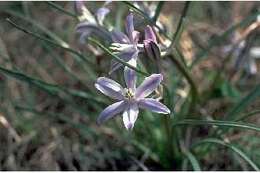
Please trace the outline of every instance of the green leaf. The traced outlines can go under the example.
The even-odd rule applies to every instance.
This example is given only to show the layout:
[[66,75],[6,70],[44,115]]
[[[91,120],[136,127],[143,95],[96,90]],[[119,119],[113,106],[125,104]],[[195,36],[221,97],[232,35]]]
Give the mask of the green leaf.
[[201,171],[201,169],[198,161],[194,155],[189,151],[184,151],[186,152],[183,152],[187,158],[190,162],[192,166],[194,171]]
[[200,141],[192,146],[192,148],[193,148],[201,144],[208,143],[213,143],[222,145],[227,147],[236,153],[248,163],[254,170],[259,171],[259,169],[257,165],[241,150],[235,146],[229,143],[227,143],[219,139],[213,138],[210,138]]
[[243,115],[237,118],[236,121],[241,121],[255,115],[260,114],[260,110],[257,110],[253,111],[249,113]]
[[0,73],[2,73],[10,77],[12,77],[23,82],[25,82],[38,88],[45,91],[50,94],[53,95],[60,96],[61,92],[64,94],[69,94],[73,96],[80,97],[84,99],[90,99],[94,101],[96,101],[100,103],[104,102],[100,99],[94,97],[94,96],[82,91],[78,90],[68,89],[62,86],[47,83],[41,80],[31,77],[28,76],[20,72],[9,70],[0,66]]
[[62,7],[59,5],[57,5],[57,4],[50,1],[46,2],[48,5],[55,9],[56,9],[61,12],[65,14],[78,20],[78,19],[77,15],[72,13],[72,12],[66,10]]
[[252,124],[247,123],[243,123],[237,122],[227,121],[211,120],[212,121],[206,120],[201,120],[188,119],[181,121],[174,123],[173,122],[173,127],[181,125],[192,125],[196,126],[207,125],[214,125],[222,127],[237,128],[246,129],[255,131],[260,132],[260,127],[256,126]]
[[236,119],[236,118],[239,114],[240,113],[252,102],[256,99],[260,97],[260,84],[258,84],[251,92],[240,101],[226,114],[225,119],[228,120],[232,120]]
[[188,11],[189,6],[191,2],[190,1],[186,1],[185,4],[183,11],[180,18],[179,22],[177,26],[176,32],[175,32],[172,40],[171,45],[170,47],[175,44],[176,40],[176,38],[180,37],[181,32],[183,27],[183,24],[186,18]]
[[159,1],[155,11],[155,13],[153,17],[153,22],[154,20],[155,24],[160,14],[162,8],[164,4],[164,1]]

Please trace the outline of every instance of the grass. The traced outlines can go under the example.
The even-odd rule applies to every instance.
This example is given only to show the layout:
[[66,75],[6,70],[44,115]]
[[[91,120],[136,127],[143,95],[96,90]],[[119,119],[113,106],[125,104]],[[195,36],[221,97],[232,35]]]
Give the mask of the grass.
[[[108,31],[116,24],[116,28],[124,28],[125,18],[130,9],[134,15],[136,29],[143,34],[144,27],[148,24],[155,27],[159,42],[169,42],[168,47],[160,47],[164,53],[158,61],[150,60],[144,53],[140,53],[137,68],[122,60],[109,49],[109,43],[94,35],[84,44],[80,44],[74,29],[79,21],[74,9],[73,2],[1,2],[0,12],[1,16],[0,43],[0,142],[0,170],[197,170],[260,170],[259,144],[259,95],[260,91],[258,79],[260,73],[250,74],[243,67],[234,73],[233,63],[238,59],[235,53],[238,43],[232,41],[235,34],[242,33],[256,21],[259,11],[248,7],[247,12],[239,14],[233,7],[241,8],[243,4],[239,2],[212,3],[208,2],[150,2],[154,6],[152,15],[133,2],[113,2],[107,6],[112,10],[103,23]],[[108,76],[123,84],[122,69],[112,75],[108,75],[110,64],[112,59],[136,71],[138,76],[138,84],[152,73],[162,73],[164,77],[162,88],[156,93],[164,98],[160,101],[171,109],[171,114],[166,116],[141,110],[133,131],[125,131],[120,115],[100,126],[95,123],[100,112],[113,101],[99,93],[93,85],[98,76]],[[243,50],[248,58],[250,48],[259,45],[258,39],[253,37],[257,30],[252,30],[243,40],[247,46]],[[102,6],[102,2],[85,2],[91,12]],[[239,16],[239,20],[231,16],[228,18],[223,6],[230,8],[234,16]],[[227,56],[222,50],[226,45],[233,47]],[[193,36],[207,44],[201,47]],[[211,25],[221,32],[217,33],[211,30]],[[122,7],[118,13],[113,10],[118,7]],[[234,74],[235,78],[229,78],[230,74]],[[185,47],[193,47],[187,51]]]

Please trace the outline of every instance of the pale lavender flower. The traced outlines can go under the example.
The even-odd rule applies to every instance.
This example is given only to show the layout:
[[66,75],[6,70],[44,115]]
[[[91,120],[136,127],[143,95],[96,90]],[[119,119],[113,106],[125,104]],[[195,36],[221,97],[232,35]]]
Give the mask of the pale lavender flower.
[[[118,57],[127,62],[133,59],[136,60],[137,60],[138,55],[139,51],[138,46],[139,35],[140,33],[138,31],[134,30],[133,15],[131,12],[127,17],[126,20],[125,26],[126,34],[123,33],[119,31],[115,31],[115,29],[112,33],[112,38],[113,42],[111,48],[115,53]],[[116,70],[122,66],[122,64],[116,61],[112,60],[111,70],[110,73],[114,72]]]
[[124,125],[126,128],[128,130],[133,128],[138,116],[139,112],[139,108],[147,109],[153,112],[164,114],[169,114],[170,110],[164,105],[155,99],[151,98],[145,98],[148,96],[158,87],[163,78],[162,74],[153,74],[145,79],[141,85],[136,88],[136,76],[135,71],[128,69],[130,68],[125,68],[124,76],[126,84],[126,89],[116,82],[108,78],[104,77],[99,77],[95,83],[95,87],[104,94],[118,101],[117,102],[109,106],[102,111],[97,120],[97,123],[100,124],[111,118],[112,118],[121,113],[123,113],[122,116]]
[[76,1],[75,2],[75,10],[79,16],[80,23],[76,26],[76,32],[80,34],[80,41],[81,43],[85,43],[86,38],[90,36],[91,35],[97,36],[101,38],[110,42],[112,41],[111,36],[111,35],[103,26],[103,22],[105,18],[105,16],[111,11],[106,7],[105,6],[109,3],[106,3],[94,13],[96,14],[94,16],[87,8],[84,4],[84,1],[80,1],[78,0]]

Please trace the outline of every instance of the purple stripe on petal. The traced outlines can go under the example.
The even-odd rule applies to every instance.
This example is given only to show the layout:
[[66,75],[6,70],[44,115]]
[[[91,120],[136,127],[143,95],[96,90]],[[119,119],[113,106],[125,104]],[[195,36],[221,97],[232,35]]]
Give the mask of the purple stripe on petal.
[[140,34],[140,32],[136,31],[134,31],[133,34],[133,38],[134,44],[137,44],[139,40]]
[[153,112],[165,114],[170,114],[170,110],[164,105],[158,101],[154,99],[150,98],[145,98],[140,100],[139,99],[138,105],[140,108],[147,109]]
[[130,41],[128,37],[123,33],[119,31],[112,31],[112,38],[113,42],[118,43],[126,44],[131,42]]
[[[136,85],[136,72],[128,67],[126,66],[124,69],[124,76],[127,88],[129,88],[133,90],[131,91],[135,91]],[[135,67],[136,67],[136,61],[133,57],[132,59],[129,60],[131,61],[128,61],[129,64]]]
[[114,81],[105,77],[99,77],[96,82],[95,85],[96,88],[104,94],[110,97],[118,100],[122,100],[124,98],[123,93],[123,87],[122,89],[121,85]]
[[[115,55],[119,56],[118,57],[126,62],[127,62],[132,59],[136,61],[137,59],[137,58],[139,51],[136,49],[132,49],[132,50],[128,52],[128,51],[125,52],[123,51]],[[123,66],[122,64],[115,60],[113,60],[111,61],[111,65],[110,69],[109,74],[111,74],[118,69]]]
[[131,12],[127,17],[126,20],[126,32],[132,44],[134,41],[133,33],[134,31],[133,16],[133,15]]
[[121,102],[117,102],[109,106],[102,111],[99,116],[97,120],[97,123],[100,124],[108,120],[108,119],[112,118],[116,115],[124,111],[127,105],[127,103],[123,101],[119,101]]
[[152,26],[151,28],[148,24],[147,27],[145,29],[145,40],[151,40],[156,43],[157,43],[156,36],[154,32],[153,31]]
[[146,78],[145,79],[141,85],[136,89],[135,96],[137,98],[143,98],[151,94],[158,86],[163,79],[163,76],[160,74],[152,74],[152,75]]
[[125,110],[122,116],[123,116],[123,122],[127,130],[132,129],[134,126],[135,122],[137,119],[139,111],[138,107],[136,103],[129,105],[128,109]]

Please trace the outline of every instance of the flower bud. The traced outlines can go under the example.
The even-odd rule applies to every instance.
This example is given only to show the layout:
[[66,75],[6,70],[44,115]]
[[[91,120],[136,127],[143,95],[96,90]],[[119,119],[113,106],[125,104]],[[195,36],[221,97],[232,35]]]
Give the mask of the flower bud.
[[146,53],[149,58],[155,59],[155,60],[160,58],[160,50],[158,45],[157,42],[155,33],[154,33],[152,28],[148,25],[145,29],[145,33],[144,48]]

